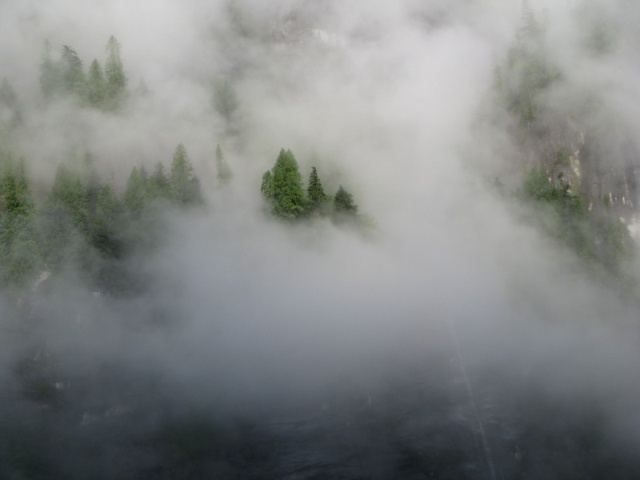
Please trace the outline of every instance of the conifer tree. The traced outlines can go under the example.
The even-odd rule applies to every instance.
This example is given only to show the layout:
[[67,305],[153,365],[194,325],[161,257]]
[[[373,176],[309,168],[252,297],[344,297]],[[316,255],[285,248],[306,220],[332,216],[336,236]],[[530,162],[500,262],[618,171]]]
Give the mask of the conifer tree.
[[124,98],[126,91],[127,81],[120,55],[120,44],[113,35],[109,38],[106,49],[107,53],[107,58],[105,66],[105,75],[106,79],[105,96],[110,108],[116,108]]
[[71,221],[74,227],[83,233],[87,232],[89,208],[89,200],[87,190],[84,185],[79,176],[64,165],[62,163],[57,169],[54,182],[50,196],[50,201],[61,206],[65,213]]
[[64,45],[62,55],[60,62],[60,69],[63,92],[76,94],[81,98],[86,98],[86,81],[82,66],[82,62],[75,51],[71,47]]
[[87,82],[87,98],[90,105],[97,108],[101,108],[104,106],[106,90],[104,74],[98,61],[94,59],[90,66]]
[[18,286],[22,285],[35,271],[41,263],[41,258],[38,246],[38,234],[35,224],[35,207],[24,171],[24,165],[23,161],[14,166],[9,158],[4,165],[0,183],[0,280]]
[[169,181],[173,198],[183,205],[202,203],[202,197],[199,180],[195,175],[193,167],[183,144],[179,144],[176,148],[174,153]]
[[121,222],[122,207],[109,185],[104,185],[99,188],[96,205],[89,234],[91,244],[102,253],[110,257],[119,257],[121,247],[117,237]]
[[267,200],[272,201],[273,197],[273,176],[270,170],[264,173],[262,178],[261,189],[262,194]]
[[539,116],[544,103],[540,100],[547,89],[560,78],[559,68],[550,61],[545,51],[545,29],[537,20],[533,11],[526,1],[523,6],[522,24],[519,30],[515,44],[509,50],[507,62],[503,66],[496,69],[495,82],[496,90],[507,107],[509,111],[517,116],[521,124],[527,128],[531,127]]
[[144,178],[137,167],[134,167],[131,172],[127,183],[124,195],[124,205],[133,217],[139,217],[146,203],[147,197],[147,186]]
[[0,183],[0,192],[3,202],[1,211],[12,216],[24,216],[32,214],[35,208],[32,196],[28,186],[24,168],[24,160],[22,160],[15,166],[10,156],[5,162]]
[[272,170],[264,174],[261,190],[263,194],[270,202],[272,207],[272,211],[275,215],[284,219],[294,219],[300,216],[305,210],[307,200],[304,194],[297,162],[292,152],[288,150],[281,149],[280,153]]
[[151,189],[153,198],[163,198],[167,199],[171,197],[171,189],[169,180],[165,173],[164,165],[160,162],[158,162],[152,175],[150,179]]
[[334,198],[334,210],[336,214],[345,215],[356,216],[358,208],[356,204],[354,204],[352,195],[345,190],[341,185]]
[[307,191],[307,211],[310,213],[322,211],[328,200],[328,197],[325,193],[317,173],[316,167],[312,167],[311,173],[309,179]]

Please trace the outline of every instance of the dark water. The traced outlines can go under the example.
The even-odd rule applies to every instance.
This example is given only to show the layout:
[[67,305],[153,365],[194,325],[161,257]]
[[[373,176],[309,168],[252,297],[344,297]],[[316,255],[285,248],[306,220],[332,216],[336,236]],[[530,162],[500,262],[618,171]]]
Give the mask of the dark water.
[[425,368],[423,364],[404,365],[380,374],[376,381],[337,382],[318,393],[295,401],[260,406],[258,398],[252,411],[224,411],[211,402],[178,402],[183,392],[168,392],[161,378],[134,374],[116,365],[100,365],[88,376],[59,378],[55,359],[45,349],[31,348],[13,362],[0,397],[0,478],[5,479],[333,479],[640,479],[640,468],[634,449],[625,447],[611,427],[606,406],[595,399],[560,398],[546,394],[536,379],[487,368],[468,368],[468,386],[453,355],[423,360],[437,364],[437,368]]

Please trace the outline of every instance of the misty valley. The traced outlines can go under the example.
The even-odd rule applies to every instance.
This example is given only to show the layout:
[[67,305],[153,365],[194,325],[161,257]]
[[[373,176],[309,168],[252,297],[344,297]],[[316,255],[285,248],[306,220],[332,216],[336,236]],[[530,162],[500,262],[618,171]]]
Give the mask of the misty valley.
[[340,2],[333,0],[98,1],[52,0],[0,2],[0,24],[7,40],[0,50],[0,480],[49,479],[640,479],[640,337],[639,188],[640,8],[628,0],[527,1],[506,5],[480,0],[404,0],[396,2]]

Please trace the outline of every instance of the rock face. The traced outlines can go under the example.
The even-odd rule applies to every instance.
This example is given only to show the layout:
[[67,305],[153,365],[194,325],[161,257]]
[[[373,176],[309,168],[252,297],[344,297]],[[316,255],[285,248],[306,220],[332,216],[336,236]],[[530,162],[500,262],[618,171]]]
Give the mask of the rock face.
[[568,123],[564,142],[550,141],[542,148],[538,147],[537,158],[541,158],[541,165],[547,172],[552,183],[568,185],[570,192],[583,198],[589,210],[611,208],[626,223],[632,223],[636,215],[638,206],[638,183],[640,172],[640,154],[630,134],[617,131],[587,134],[582,130]]
[[620,104],[636,100],[617,98],[611,71],[602,71],[602,57],[593,57],[593,53],[583,52],[587,63],[583,68],[592,69],[600,78],[585,79],[574,71],[571,60],[583,46],[565,44],[552,40],[547,23],[541,15],[536,15],[525,1],[521,24],[503,62],[496,68],[494,86],[496,104],[502,112],[506,111],[510,119],[508,128],[526,169],[537,168],[546,172],[551,184],[581,198],[588,211],[596,213],[606,212],[628,224],[633,223],[638,206],[638,178],[640,167],[640,151],[633,126]]
[[638,203],[638,178],[640,157],[630,134],[613,130],[604,134],[604,138],[586,137],[584,143],[575,158],[576,171],[580,174],[580,193],[589,203],[592,208],[598,205],[611,206],[619,216],[629,223],[635,217]]
[[291,11],[288,15],[276,23],[271,34],[272,39],[289,45],[310,44],[315,44],[333,48],[341,48],[345,47],[347,42],[346,37],[337,32],[321,25],[329,7],[328,2],[302,2],[299,6]]

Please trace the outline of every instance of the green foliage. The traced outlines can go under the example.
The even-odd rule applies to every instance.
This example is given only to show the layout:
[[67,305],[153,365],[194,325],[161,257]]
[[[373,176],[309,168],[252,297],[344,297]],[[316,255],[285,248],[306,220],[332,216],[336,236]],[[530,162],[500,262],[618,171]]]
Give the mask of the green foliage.
[[89,189],[87,185],[75,171],[62,163],[57,169],[54,182],[49,196],[38,213],[38,228],[40,235],[40,247],[45,262],[51,269],[57,269],[67,265],[78,265],[86,249],[85,239],[89,233],[89,227],[91,218]]
[[124,195],[124,205],[133,217],[137,217],[141,215],[146,202],[148,199],[148,194],[146,180],[140,172],[138,168],[134,167],[131,172],[129,177]]
[[28,215],[32,213],[34,208],[34,204],[27,183],[24,167],[24,161],[20,161],[16,166],[12,161],[11,157],[8,157],[4,165],[1,183],[1,187],[3,210],[10,215]]
[[91,156],[87,153],[82,160],[59,165],[48,198],[37,208],[29,188],[23,161],[13,163],[11,155],[7,153],[0,175],[0,287],[23,287],[44,267],[54,273],[72,268],[91,284],[102,290],[119,293],[136,290],[140,285],[139,275],[127,267],[131,256],[150,250],[159,244],[163,229],[161,202],[170,202],[184,206],[199,204],[202,200],[198,181],[183,145],[179,145],[176,150],[170,179],[166,176],[164,166],[159,162],[150,178],[143,168],[133,168],[121,202],[110,186],[101,183],[93,167]]
[[89,206],[87,190],[79,175],[63,164],[61,164],[57,169],[54,182],[49,199],[51,203],[61,206],[72,223],[75,228],[84,233],[87,231],[88,221]]
[[309,179],[307,190],[307,212],[311,214],[324,212],[329,201],[329,197],[325,193],[322,185],[317,173],[316,167],[312,167],[312,170]]
[[126,94],[127,79],[121,59],[120,54],[120,45],[116,38],[112,35],[109,39],[106,46],[107,58],[105,65],[106,85],[105,95],[108,108],[116,108],[123,100]]
[[35,271],[41,263],[41,259],[38,247],[38,235],[35,226],[35,206],[25,177],[23,161],[15,166],[9,159],[4,166],[0,183],[0,282],[18,285],[23,285]]
[[261,190],[266,199],[270,202],[272,213],[278,217],[289,220],[295,219],[302,215],[305,211],[307,201],[303,189],[297,162],[292,152],[288,150],[281,149],[275,164],[271,171],[264,174]]
[[105,255],[116,258],[120,256],[121,246],[118,237],[118,232],[121,228],[123,209],[110,186],[104,185],[99,188],[95,210],[91,220],[89,235],[90,242],[92,246]]
[[543,228],[550,234],[573,251],[597,272],[623,279],[624,275],[624,262],[630,258],[634,247],[627,227],[608,211],[592,212],[587,209],[581,196],[572,193],[560,175],[555,185],[544,169],[533,169],[526,175],[523,185],[524,198],[543,206],[539,209]]
[[169,199],[171,196],[171,188],[169,180],[165,173],[164,165],[160,162],[158,162],[150,179],[150,191],[152,199]]
[[84,99],[86,92],[86,81],[82,66],[82,62],[75,51],[67,45],[63,46],[62,56],[59,65],[59,70],[61,75],[62,89],[66,93],[76,93],[80,98]]
[[101,67],[98,61],[94,59],[90,67],[87,82],[87,100],[92,107],[98,108],[102,108],[106,99],[106,87],[104,75]]
[[297,162],[291,151],[282,149],[273,168],[263,174],[261,186],[262,195],[268,203],[272,214],[286,220],[293,220],[305,218],[330,215],[335,223],[354,222],[361,227],[372,227],[375,223],[370,219],[358,216],[358,206],[354,203],[352,195],[340,186],[334,198],[325,193],[316,168],[312,167],[305,196],[302,184]]
[[126,95],[127,79],[120,56],[120,46],[115,37],[111,36],[106,47],[107,57],[104,72],[98,60],[94,59],[89,68],[88,75],[85,75],[82,62],[75,50],[69,46],[63,46],[59,60],[54,61],[51,54],[51,43],[45,41],[43,57],[40,67],[40,85],[44,99],[49,100],[60,94],[73,95],[80,99],[83,103],[94,108],[113,110],[120,106]]
[[336,214],[341,215],[347,215],[354,216],[357,214],[358,206],[354,204],[352,195],[345,190],[342,186],[340,186],[334,198],[334,210]]
[[200,183],[198,179],[195,175],[193,167],[183,144],[179,144],[175,150],[171,167],[171,173],[169,179],[169,183],[173,198],[183,205],[192,205],[202,203],[203,200],[200,188]]
[[538,22],[532,10],[525,4],[523,11],[523,18],[516,42],[509,51],[506,63],[496,69],[493,87],[509,112],[515,115],[523,125],[528,126],[538,118],[543,105],[544,95],[553,84],[560,79],[560,73],[557,67],[549,62],[545,47],[545,30]]
[[567,167],[571,165],[571,156],[566,153],[561,151],[556,153],[556,164],[563,167]]
[[262,179],[261,188],[261,193],[266,199],[271,200],[274,194],[273,189],[273,176],[271,171],[266,171],[263,175]]

